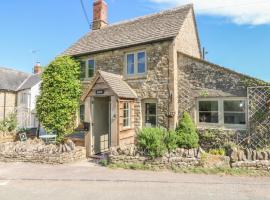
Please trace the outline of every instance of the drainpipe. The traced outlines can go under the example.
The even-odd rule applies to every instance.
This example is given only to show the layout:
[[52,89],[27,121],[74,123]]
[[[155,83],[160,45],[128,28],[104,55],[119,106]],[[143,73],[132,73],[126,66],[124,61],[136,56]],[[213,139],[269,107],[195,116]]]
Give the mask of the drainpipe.
[[6,113],[6,92],[4,92],[4,106],[3,117],[3,121],[5,121]]
[[171,95],[170,88],[170,64],[168,64],[168,79],[167,83],[168,97],[168,102],[167,113],[168,111],[167,116],[167,129],[169,132],[170,126],[170,119],[169,115],[170,111]]

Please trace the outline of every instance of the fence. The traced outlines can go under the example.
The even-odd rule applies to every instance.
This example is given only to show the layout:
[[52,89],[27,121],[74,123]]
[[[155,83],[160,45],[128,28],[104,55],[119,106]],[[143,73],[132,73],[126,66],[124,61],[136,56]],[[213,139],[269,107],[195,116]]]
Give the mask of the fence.
[[248,107],[248,138],[244,138],[250,148],[263,148],[270,145],[270,111],[267,103],[270,99],[270,86],[260,86],[256,87],[250,87],[247,89]]

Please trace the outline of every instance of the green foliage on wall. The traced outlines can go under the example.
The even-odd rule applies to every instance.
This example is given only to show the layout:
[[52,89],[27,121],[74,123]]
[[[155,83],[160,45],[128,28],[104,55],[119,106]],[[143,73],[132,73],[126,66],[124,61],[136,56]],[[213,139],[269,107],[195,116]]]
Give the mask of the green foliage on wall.
[[71,58],[67,56],[57,58],[46,67],[42,75],[41,93],[37,100],[37,112],[38,118],[44,128],[45,126],[46,131],[52,131],[56,132],[59,141],[63,140],[65,135],[72,133],[75,125],[76,113],[79,105],[79,100],[81,93],[81,84],[79,79],[80,69],[80,63]]
[[270,83],[265,81],[253,78],[242,78],[241,81],[241,83],[247,87],[251,87],[262,86],[270,86]]

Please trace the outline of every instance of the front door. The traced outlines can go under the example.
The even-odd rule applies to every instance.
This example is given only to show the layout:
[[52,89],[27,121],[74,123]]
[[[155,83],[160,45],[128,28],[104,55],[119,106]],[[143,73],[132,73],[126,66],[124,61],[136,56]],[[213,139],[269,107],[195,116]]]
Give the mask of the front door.
[[110,141],[110,97],[94,97],[93,106],[93,148],[94,154],[102,153],[103,152],[108,150],[109,149]]

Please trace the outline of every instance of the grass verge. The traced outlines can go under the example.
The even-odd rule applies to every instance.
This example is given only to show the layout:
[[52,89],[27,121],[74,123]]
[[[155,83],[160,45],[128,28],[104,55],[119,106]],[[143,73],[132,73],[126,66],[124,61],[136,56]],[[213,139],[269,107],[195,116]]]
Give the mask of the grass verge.
[[[172,171],[176,173],[183,173],[188,174],[186,173],[195,174],[215,175],[219,175],[240,176],[262,177],[270,177],[270,171],[242,168],[210,168],[198,167],[178,168],[174,166],[172,168],[167,170]],[[108,167],[113,169],[117,169],[119,168],[123,169],[142,170],[158,171],[162,171],[162,169],[158,169],[150,165],[145,165],[138,163],[129,164],[125,163],[118,163],[116,164],[109,164]]]

